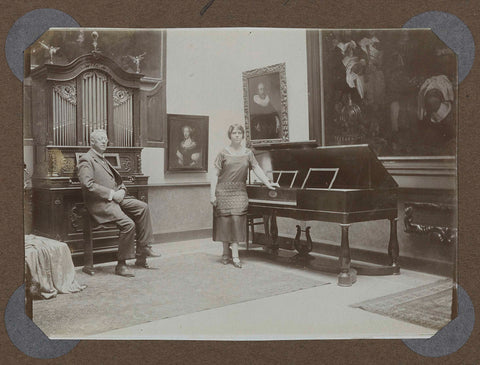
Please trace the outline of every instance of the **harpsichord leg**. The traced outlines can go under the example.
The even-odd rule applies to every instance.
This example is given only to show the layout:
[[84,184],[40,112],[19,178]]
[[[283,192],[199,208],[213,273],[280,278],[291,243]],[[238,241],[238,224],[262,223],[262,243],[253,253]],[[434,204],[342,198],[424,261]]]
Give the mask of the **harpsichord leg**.
[[266,241],[264,248],[265,251],[274,255],[278,254],[278,247],[277,243],[278,235],[278,230],[275,213],[268,215],[263,215],[264,228]]
[[390,219],[390,237],[388,245],[388,253],[390,261],[390,265],[394,268],[394,274],[400,274],[400,267],[398,263],[399,252],[399,248],[397,236],[397,224],[398,218]]
[[306,226],[305,232],[307,245],[306,246],[306,254],[307,254],[312,251],[313,247],[313,243],[311,238],[310,231],[311,227],[309,225],[307,228]]
[[263,216],[264,228],[265,240],[265,244],[263,247],[264,251],[268,252],[266,253],[271,253],[272,251],[272,239],[271,234],[270,223],[271,215],[266,214],[264,215]]
[[272,248],[273,254],[278,254],[279,247],[277,242],[278,238],[278,228],[275,211],[274,213],[273,211],[271,218],[270,232]]
[[340,267],[340,272],[338,276],[338,286],[351,286],[355,280],[352,274],[350,267],[351,260],[350,256],[349,239],[349,224],[341,224],[342,235],[341,236],[341,245],[339,261]]
[[294,239],[294,246],[296,250],[300,253],[300,249],[299,251],[300,245],[301,233],[302,231],[300,225],[296,225],[296,229],[297,229],[296,235]]

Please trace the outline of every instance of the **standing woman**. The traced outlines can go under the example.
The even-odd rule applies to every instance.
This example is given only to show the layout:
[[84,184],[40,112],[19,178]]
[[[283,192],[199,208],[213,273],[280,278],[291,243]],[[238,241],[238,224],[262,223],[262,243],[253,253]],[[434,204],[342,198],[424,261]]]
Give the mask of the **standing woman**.
[[225,147],[217,156],[214,163],[216,174],[212,179],[211,188],[211,202],[215,209],[214,222],[215,227],[213,240],[223,242],[222,264],[229,264],[229,249],[232,253],[233,265],[238,268],[242,267],[238,253],[238,242],[246,242],[246,231],[248,203],[248,197],[246,189],[246,183],[249,167],[253,170],[260,180],[270,189],[274,190],[279,185],[270,181],[258,164],[251,150],[241,145],[245,135],[244,127],[239,124],[232,124],[228,130],[228,136],[231,142],[229,146]]

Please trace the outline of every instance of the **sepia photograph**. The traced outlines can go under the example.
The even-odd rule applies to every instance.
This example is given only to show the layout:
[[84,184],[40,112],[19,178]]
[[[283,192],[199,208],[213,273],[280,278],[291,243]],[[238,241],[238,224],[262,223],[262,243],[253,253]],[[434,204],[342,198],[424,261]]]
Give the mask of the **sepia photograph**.
[[428,29],[278,29],[266,28],[116,29],[100,28],[51,28],[25,51],[23,116],[24,154],[25,306],[27,315],[50,339],[169,340],[270,340],[430,338],[457,316],[457,250],[458,230],[457,175],[458,83],[456,55]]

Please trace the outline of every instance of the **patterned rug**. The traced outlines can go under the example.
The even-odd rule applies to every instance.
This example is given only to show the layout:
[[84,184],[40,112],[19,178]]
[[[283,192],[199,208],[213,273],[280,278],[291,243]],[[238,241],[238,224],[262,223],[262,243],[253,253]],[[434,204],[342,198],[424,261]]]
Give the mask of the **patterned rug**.
[[451,279],[443,279],[432,283],[412,289],[351,305],[352,307],[361,309],[425,327],[439,330],[451,321],[452,300],[452,291],[453,283]]
[[54,299],[34,301],[33,320],[50,338],[83,338],[90,335],[176,316],[282,294],[328,284],[324,281],[314,280],[280,270],[267,264],[246,260],[242,269],[235,268],[231,265],[221,265],[219,256],[201,253],[148,260],[153,270],[135,269],[135,278],[125,278],[114,275],[115,263],[97,268],[95,276],[89,276],[77,269],[76,274],[77,281],[88,286],[83,292],[66,295],[59,295]]

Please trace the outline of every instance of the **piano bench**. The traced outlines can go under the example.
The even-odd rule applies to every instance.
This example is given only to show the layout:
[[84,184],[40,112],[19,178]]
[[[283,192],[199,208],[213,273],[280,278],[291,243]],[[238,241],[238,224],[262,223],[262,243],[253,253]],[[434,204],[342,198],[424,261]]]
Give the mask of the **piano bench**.
[[84,266],[82,271],[90,275],[94,275],[95,271],[93,265],[93,241],[92,234],[94,223],[92,218],[85,205],[82,210],[83,222],[83,228],[84,250]]
[[[263,217],[262,215],[254,214],[247,214],[247,218],[246,237],[246,248],[248,251],[249,247],[249,233],[251,229],[251,233],[252,243],[253,244],[255,230],[254,232],[254,226],[257,225],[262,225],[264,224]],[[256,221],[256,219],[261,219],[261,221]]]

